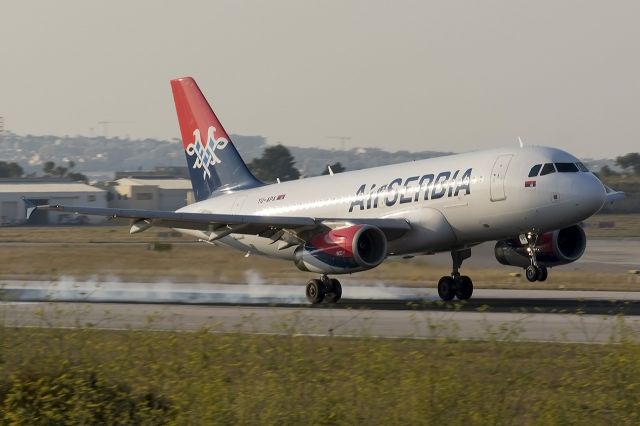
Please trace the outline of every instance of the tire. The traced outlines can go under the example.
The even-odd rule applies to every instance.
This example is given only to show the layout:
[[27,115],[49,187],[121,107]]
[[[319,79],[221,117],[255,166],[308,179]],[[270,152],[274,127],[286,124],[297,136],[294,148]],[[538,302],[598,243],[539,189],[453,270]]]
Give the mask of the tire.
[[340,282],[336,279],[331,279],[330,281],[331,287],[328,291],[325,298],[326,302],[331,303],[337,303],[341,299],[342,293],[342,287]]
[[547,267],[543,266],[539,266],[539,270],[537,278],[537,280],[541,282],[546,281],[546,280],[548,276],[548,272]]
[[533,282],[537,281],[538,280],[539,272],[539,268],[533,265],[529,265],[525,270],[525,274],[528,281]]
[[308,301],[312,304],[318,304],[322,302],[325,296],[324,287],[321,281],[317,279],[313,279],[308,282],[306,289],[306,296]]
[[448,276],[444,276],[439,280],[438,285],[438,294],[440,298],[444,301],[449,301],[453,299],[456,293],[456,286],[455,282],[453,278]]
[[470,299],[473,293],[473,284],[471,279],[467,276],[461,276],[458,283],[458,287],[456,291],[456,297],[460,300],[466,300]]

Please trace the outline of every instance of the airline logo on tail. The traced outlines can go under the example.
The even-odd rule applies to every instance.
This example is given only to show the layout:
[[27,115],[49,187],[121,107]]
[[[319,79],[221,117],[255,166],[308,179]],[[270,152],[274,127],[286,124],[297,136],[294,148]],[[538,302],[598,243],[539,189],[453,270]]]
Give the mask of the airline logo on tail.
[[186,152],[188,156],[196,156],[193,168],[199,168],[203,169],[203,178],[206,179],[211,177],[211,173],[209,167],[216,164],[221,163],[221,161],[214,151],[218,150],[222,150],[228,145],[229,141],[223,137],[216,139],[214,133],[216,129],[212,125],[208,129],[207,140],[206,144],[202,144],[200,129],[193,130],[194,142],[187,145]]

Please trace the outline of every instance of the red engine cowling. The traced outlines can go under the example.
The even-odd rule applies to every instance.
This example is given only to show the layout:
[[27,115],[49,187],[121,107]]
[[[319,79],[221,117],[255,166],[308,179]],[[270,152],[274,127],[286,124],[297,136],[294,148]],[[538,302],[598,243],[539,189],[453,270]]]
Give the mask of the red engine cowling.
[[296,265],[300,270],[321,273],[343,274],[366,270],[376,267],[387,257],[387,241],[385,235],[379,228],[368,225],[353,225],[348,227],[338,228],[317,236],[297,248],[294,253]]
[[[576,225],[570,227],[546,233],[539,237],[536,254],[538,263],[549,267],[563,265],[576,261],[583,255],[586,245],[586,235],[580,226]],[[506,240],[498,241],[495,246],[495,254],[496,258],[501,264],[526,268],[530,263],[527,251],[527,245],[524,245],[517,239]]]

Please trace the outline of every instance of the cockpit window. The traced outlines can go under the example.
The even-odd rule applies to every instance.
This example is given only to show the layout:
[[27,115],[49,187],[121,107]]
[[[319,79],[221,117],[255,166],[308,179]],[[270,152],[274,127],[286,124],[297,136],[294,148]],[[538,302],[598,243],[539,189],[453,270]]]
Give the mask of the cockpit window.
[[578,171],[578,167],[573,163],[555,163],[558,172],[563,173],[577,173]]
[[578,168],[581,172],[589,172],[588,168],[581,162],[576,163],[576,164]]
[[546,163],[542,168],[540,175],[541,176],[547,175],[555,172],[556,171],[554,166],[553,163]]
[[528,177],[536,177],[538,174],[542,166],[541,164],[536,164],[538,165],[533,166],[530,171]]

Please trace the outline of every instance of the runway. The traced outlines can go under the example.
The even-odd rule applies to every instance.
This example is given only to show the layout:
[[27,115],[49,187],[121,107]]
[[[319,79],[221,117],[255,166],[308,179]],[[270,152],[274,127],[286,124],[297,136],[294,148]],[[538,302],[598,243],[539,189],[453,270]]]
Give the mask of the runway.
[[63,327],[67,328],[86,327],[102,329],[187,331],[206,330],[211,332],[281,334],[356,337],[489,340],[598,343],[617,342],[624,338],[637,339],[640,334],[640,318],[596,315],[467,312],[328,308],[319,309],[268,307],[181,305],[78,303],[24,303],[6,302],[0,305],[4,325],[11,327]]
[[470,302],[444,303],[439,300],[434,289],[420,289],[396,287],[354,287],[345,292],[345,298],[337,305],[324,304],[312,306],[303,301],[302,286],[199,285],[195,284],[165,285],[134,283],[54,283],[25,281],[6,283],[2,293],[4,303],[0,304],[0,314],[6,327],[87,327],[110,329],[136,329],[186,331],[205,329],[215,332],[268,333],[328,336],[367,336],[387,338],[432,338],[497,340],[549,341],[595,343],[614,342],[626,338],[638,339],[640,335],[640,293],[626,292],[549,291],[541,290],[477,290]]
[[[574,271],[593,272],[624,272],[629,269],[640,269],[640,238],[589,238],[584,255],[578,260],[567,267]],[[497,264],[494,253],[495,242],[487,242],[472,248],[472,257],[464,261],[464,266],[471,266],[477,268],[495,267]],[[450,266],[451,258],[449,253],[440,253],[424,258],[430,265],[439,266]]]

